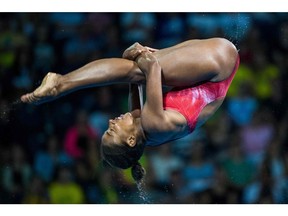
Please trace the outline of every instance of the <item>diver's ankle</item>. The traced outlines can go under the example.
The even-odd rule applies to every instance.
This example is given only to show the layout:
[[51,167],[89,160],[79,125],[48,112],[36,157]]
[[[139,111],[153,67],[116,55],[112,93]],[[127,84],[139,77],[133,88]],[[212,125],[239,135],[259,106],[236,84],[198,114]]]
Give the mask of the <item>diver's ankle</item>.
[[65,91],[64,88],[65,85],[63,84],[65,83],[63,79],[63,75],[59,74],[56,73],[57,77],[57,79],[55,81],[55,85],[54,89],[55,87],[57,94],[58,95]]

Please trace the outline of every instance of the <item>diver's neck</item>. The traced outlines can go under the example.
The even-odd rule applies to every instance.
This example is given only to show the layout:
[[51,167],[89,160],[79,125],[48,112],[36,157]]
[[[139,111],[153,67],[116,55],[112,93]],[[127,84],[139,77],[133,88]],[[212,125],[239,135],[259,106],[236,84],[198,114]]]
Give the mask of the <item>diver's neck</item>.
[[145,142],[146,138],[145,133],[141,123],[141,117],[137,118],[136,118],[135,122],[136,120],[137,134],[139,134],[140,138],[142,138]]

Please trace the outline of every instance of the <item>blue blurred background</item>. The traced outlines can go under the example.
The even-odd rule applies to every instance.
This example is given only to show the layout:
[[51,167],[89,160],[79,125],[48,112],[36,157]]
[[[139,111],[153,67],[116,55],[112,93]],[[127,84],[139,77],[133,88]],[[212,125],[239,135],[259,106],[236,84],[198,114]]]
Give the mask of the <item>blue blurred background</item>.
[[[288,203],[288,166],[287,135],[288,121],[286,96],[288,92],[288,14],[284,13],[168,13],[0,13],[0,154],[1,168],[0,203],[46,203],[95,204],[158,203],[162,204],[177,203],[214,203]],[[107,126],[107,120],[127,111],[127,101],[128,89],[127,85],[117,85],[81,90],[49,103],[38,106],[20,104],[16,101],[22,94],[30,91],[39,85],[43,77],[50,71],[65,74],[91,61],[102,58],[121,57],[123,51],[135,41],[151,47],[162,48],[190,39],[202,39],[211,37],[224,37],[232,41],[240,51],[241,64],[227,95],[225,102],[217,112],[204,126],[188,137],[159,147],[147,148],[141,162],[147,172],[144,184],[137,186],[131,177],[130,170],[121,170],[104,166],[99,155],[99,144],[101,135]]]

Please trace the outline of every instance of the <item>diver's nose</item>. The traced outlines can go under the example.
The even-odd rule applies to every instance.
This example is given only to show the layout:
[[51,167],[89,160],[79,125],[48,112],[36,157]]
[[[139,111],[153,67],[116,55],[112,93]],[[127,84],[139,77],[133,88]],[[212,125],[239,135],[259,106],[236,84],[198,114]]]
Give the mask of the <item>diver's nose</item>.
[[125,113],[125,116],[131,116],[133,115],[129,112]]

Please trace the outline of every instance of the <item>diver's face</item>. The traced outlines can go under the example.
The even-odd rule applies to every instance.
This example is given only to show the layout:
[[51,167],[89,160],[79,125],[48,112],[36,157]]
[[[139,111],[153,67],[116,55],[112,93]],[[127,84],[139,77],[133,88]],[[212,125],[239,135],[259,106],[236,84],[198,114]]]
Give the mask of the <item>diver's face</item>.
[[135,127],[134,120],[135,120],[131,114],[132,113],[127,113],[117,117],[109,120],[109,126],[107,130],[105,132],[102,137],[102,142],[105,143],[116,143],[114,144],[120,143],[118,144],[125,142],[128,136],[129,137],[135,131]]

